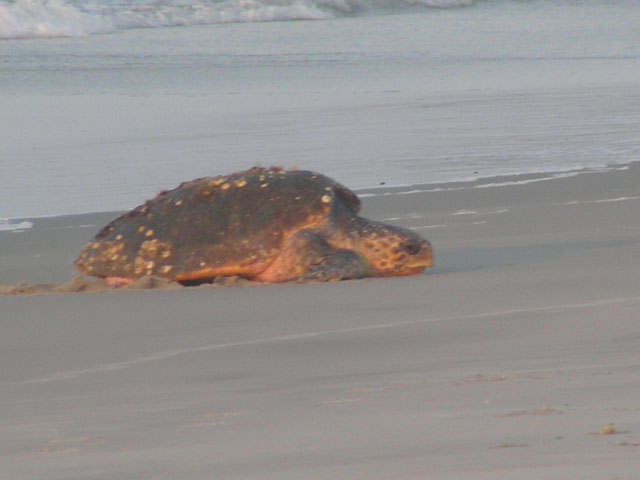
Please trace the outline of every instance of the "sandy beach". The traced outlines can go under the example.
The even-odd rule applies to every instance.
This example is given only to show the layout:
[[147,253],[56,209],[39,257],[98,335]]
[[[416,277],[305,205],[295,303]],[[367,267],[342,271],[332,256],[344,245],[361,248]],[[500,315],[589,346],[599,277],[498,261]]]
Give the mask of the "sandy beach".
[[[640,164],[565,174],[493,178],[475,182],[363,191],[364,216],[414,228],[433,242],[436,266],[415,277],[364,280],[317,284],[180,288],[176,290],[0,296],[0,451],[3,478],[20,479],[452,479],[636,479],[640,446],[639,364],[640,230],[638,223]],[[65,282],[72,278],[71,262],[82,246],[114,213],[34,219],[32,229],[0,232],[0,282]]]

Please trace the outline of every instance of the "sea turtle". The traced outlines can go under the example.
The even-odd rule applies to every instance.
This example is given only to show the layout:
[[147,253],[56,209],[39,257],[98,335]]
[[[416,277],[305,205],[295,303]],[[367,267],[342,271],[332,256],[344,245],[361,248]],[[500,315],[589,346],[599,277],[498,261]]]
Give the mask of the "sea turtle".
[[203,283],[219,276],[238,276],[261,282],[297,282],[360,278],[370,276],[394,276],[415,274],[432,265],[432,252],[430,244],[413,231],[359,217],[360,202],[356,194],[330,178],[315,172],[256,167],[224,176],[202,178],[183,183],[173,190],[166,191],[109,223],[86,245],[74,263],[83,274],[105,278],[112,286],[130,283],[145,275],[159,276],[183,283]]

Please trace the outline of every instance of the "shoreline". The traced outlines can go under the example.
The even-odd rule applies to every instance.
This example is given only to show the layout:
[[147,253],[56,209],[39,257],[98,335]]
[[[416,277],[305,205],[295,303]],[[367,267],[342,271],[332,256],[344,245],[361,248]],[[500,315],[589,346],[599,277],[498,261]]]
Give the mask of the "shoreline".
[[[603,166],[587,167],[578,167],[566,170],[530,171],[520,173],[500,175],[481,176],[464,180],[455,180],[431,183],[397,184],[383,184],[351,189],[362,199],[375,196],[386,196],[399,194],[426,193],[456,189],[485,188],[518,185],[535,182],[545,181],[593,173],[600,173],[610,171],[627,170],[633,163],[640,163],[640,159],[625,162],[608,164]],[[6,217],[0,218],[0,232],[20,230],[19,231],[34,227],[28,225],[20,227],[20,223],[33,223],[48,219],[60,219],[70,217],[86,217],[90,218],[95,215],[111,215],[115,217],[124,213],[129,210],[101,210],[88,212],[55,214],[53,215]],[[132,209],[138,205],[132,205]]]
[[[157,277],[144,277],[128,287],[110,287],[103,280],[91,277],[84,277],[73,270],[72,261],[85,243],[104,225],[124,212],[120,211],[101,212],[44,217],[29,217],[12,220],[19,226],[27,224],[27,228],[13,230],[6,228],[0,231],[0,239],[6,250],[0,258],[0,296],[53,294],[68,293],[90,293],[191,288]],[[597,168],[488,177],[465,182],[454,182],[401,186],[383,186],[355,190],[363,204],[361,215],[367,218],[384,221],[415,229],[424,236],[438,235],[440,229],[446,229],[447,224],[437,220],[427,225],[418,225],[418,219],[441,218],[441,214],[420,207],[421,200],[441,196],[485,196],[484,191],[495,197],[502,191],[525,189],[530,188],[536,190],[546,183],[573,179],[577,182],[595,176],[640,170],[640,161]],[[234,277],[223,277],[210,284],[203,284],[198,288],[212,288],[229,285],[257,285],[261,284]],[[461,208],[452,214],[459,218],[472,218],[480,212],[467,208]],[[55,242],[54,254],[49,253],[46,244],[48,240],[40,234],[48,231],[56,233],[50,238]],[[632,195],[627,197],[603,198],[586,202],[602,202],[632,200],[640,197]],[[434,245],[436,252],[436,266],[426,269],[423,275],[439,271],[438,245]],[[490,215],[506,213],[510,210],[508,205],[494,208]],[[396,203],[406,204],[409,211],[387,208]],[[20,263],[25,259],[28,267],[22,269]],[[21,242],[21,236],[27,237],[27,242]],[[475,225],[480,225],[486,220],[479,220]],[[66,259],[66,264],[60,259]]]

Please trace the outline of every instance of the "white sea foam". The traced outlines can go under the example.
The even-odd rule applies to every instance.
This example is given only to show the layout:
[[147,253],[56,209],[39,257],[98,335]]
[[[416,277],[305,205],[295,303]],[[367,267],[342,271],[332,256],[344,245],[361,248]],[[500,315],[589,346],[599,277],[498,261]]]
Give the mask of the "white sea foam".
[[63,0],[18,0],[12,1],[0,0],[0,38],[44,37],[83,36],[93,33],[100,33],[113,30],[114,26],[108,17],[85,12],[67,3]]
[[23,231],[29,229],[33,227],[33,223],[28,221],[22,221],[14,224],[11,220],[4,219],[0,219],[0,231],[11,231],[16,232]]
[[[604,169],[593,169],[593,170],[553,173],[541,177],[531,178],[523,180],[510,180],[499,182],[476,184],[471,183],[461,186],[445,187],[423,188],[415,188],[403,191],[388,191],[361,193],[358,194],[360,198],[383,196],[400,195],[409,195],[421,193],[445,192],[472,189],[487,188],[522,185],[560,178],[570,177],[593,171],[600,171]],[[461,211],[453,214],[456,215],[464,215],[478,212]]]
[[[517,186],[563,178],[568,178],[594,172],[623,171],[628,169],[629,165],[613,165],[604,167],[583,168],[573,171],[549,172],[539,177],[537,176],[532,178],[518,179],[519,174],[514,174],[513,178],[505,181],[474,184],[474,179],[470,180],[466,185],[447,187],[447,186],[442,187],[412,188],[408,190],[398,191],[385,191],[383,190],[364,193],[357,192],[360,198],[385,196],[404,195],[409,195],[421,193],[446,192],[464,190],[502,187]],[[611,202],[638,199],[639,197],[620,197],[622,198],[605,199],[592,202],[593,203]],[[461,210],[452,214],[455,215],[466,215],[479,213],[480,212]],[[495,214],[508,212],[508,209],[500,209],[490,212],[485,212],[485,214]],[[584,202],[568,202],[567,204],[580,203]]]
[[573,201],[565,202],[564,205],[592,204],[605,203],[619,202],[631,200],[636,200],[640,199],[640,196],[632,196],[628,197],[624,197],[608,198],[595,200]]
[[179,2],[164,0],[128,0],[116,2],[105,0],[82,1],[78,0],[0,0],[0,39],[35,37],[50,37],[83,36],[131,28],[145,28],[239,22],[256,22],[302,20],[321,20],[347,15],[353,15],[421,8],[453,8],[472,5],[473,0],[255,0],[186,0]]
[[415,230],[429,229],[444,228],[450,226],[446,224],[434,224],[434,225],[414,226],[411,228]]
[[459,210],[451,214],[455,216],[464,215],[474,215],[479,213],[478,211],[470,210]]

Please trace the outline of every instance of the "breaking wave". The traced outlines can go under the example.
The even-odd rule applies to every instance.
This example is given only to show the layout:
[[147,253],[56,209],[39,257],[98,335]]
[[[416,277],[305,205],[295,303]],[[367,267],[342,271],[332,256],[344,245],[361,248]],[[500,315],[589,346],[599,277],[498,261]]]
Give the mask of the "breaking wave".
[[163,0],[0,0],[0,39],[42,37],[84,36],[132,28],[145,28],[238,22],[255,22],[305,20],[319,20],[381,12],[394,12],[414,9],[437,8],[454,8],[472,5],[475,0],[181,0],[177,1]]

